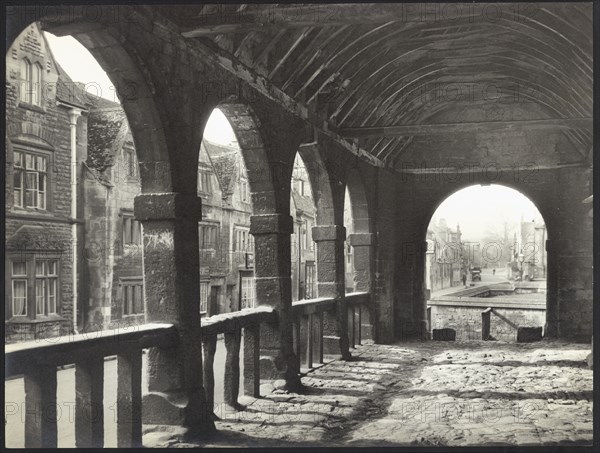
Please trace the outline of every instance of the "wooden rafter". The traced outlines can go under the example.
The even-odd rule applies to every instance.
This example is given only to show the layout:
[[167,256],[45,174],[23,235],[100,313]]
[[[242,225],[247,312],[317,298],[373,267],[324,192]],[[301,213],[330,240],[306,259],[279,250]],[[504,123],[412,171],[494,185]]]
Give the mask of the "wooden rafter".
[[372,126],[349,128],[342,128],[338,131],[342,136],[351,138],[368,137],[377,137],[412,136],[438,134],[459,133],[488,132],[529,129],[574,129],[581,128],[586,129],[592,127],[592,118],[587,116],[582,118],[563,118],[505,121],[487,121],[477,122],[416,124],[392,126]]

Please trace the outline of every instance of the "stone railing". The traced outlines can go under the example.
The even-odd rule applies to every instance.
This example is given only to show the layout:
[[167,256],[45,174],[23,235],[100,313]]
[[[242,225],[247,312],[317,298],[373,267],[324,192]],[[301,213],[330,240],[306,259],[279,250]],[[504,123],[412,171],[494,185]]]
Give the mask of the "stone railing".
[[203,380],[207,404],[214,404],[214,390],[215,386],[214,369],[214,361],[217,344],[217,338],[218,334],[224,334],[226,353],[224,379],[224,402],[233,407],[238,407],[240,373],[240,347],[243,328],[244,342],[244,390],[247,395],[256,397],[260,396],[259,392],[260,382],[260,327],[261,323],[276,321],[276,314],[273,307],[263,306],[254,308],[216,315],[202,319],[201,326],[203,353]]
[[350,318],[349,327],[349,333],[350,345],[354,347],[362,344],[362,324],[365,313],[369,313],[368,309],[370,302],[370,293],[366,292],[353,292],[355,293],[350,293],[345,296]]
[[117,447],[142,447],[142,423],[141,410],[142,388],[142,350],[146,348],[175,346],[177,342],[176,328],[169,324],[146,324],[123,329],[108,330],[19,343],[5,346],[5,379],[22,375],[24,379],[25,397],[25,448],[57,448],[57,367],[75,363],[75,435],[76,447],[102,447],[104,443],[104,357],[117,355]]
[[[101,448],[104,444],[104,358],[110,356],[117,356],[117,447],[142,447],[142,349],[157,347],[166,348],[176,346],[178,341],[177,329],[172,324],[144,324],[123,329],[107,330],[14,344],[5,346],[5,378],[23,376],[25,388],[25,448],[57,448],[57,367],[75,364],[75,446]],[[214,361],[218,334],[224,334],[226,353],[224,380],[224,402],[234,408],[238,406],[240,375],[240,349],[242,333],[244,337],[244,390],[247,395],[259,397],[260,377],[260,324],[278,320],[274,307],[263,306],[214,316],[202,319],[201,328],[203,351],[203,381],[208,403],[214,404]],[[300,358],[300,327],[302,322],[306,322],[307,368],[313,368],[315,337],[313,333],[315,318],[319,320],[318,360],[323,364],[323,316],[326,311],[335,314],[337,303],[332,297],[293,302],[292,309],[294,322],[296,353]],[[369,293],[351,293],[345,299],[350,318],[348,335],[352,347],[361,343],[361,329],[364,306],[370,302]]]
[[[294,333],[294,346],[296,355],[301,362],[301,356],[305,356],[305,368],[312,369],[315,360],[322,364],[324,355],[324,338],[325,334],[324,323],[324,313],[328,312],[335,316],[337,305],[335,298],[318,298],[314,299],[297,301],[292,303],[292,309]],[[348,328],[348,335],[351,347],[362,344],[361,328],[365,306],[370,303],[370,294],[365,291],[346,294],[345,299],[349,317]],[[305,351],[302,350],[305,345]]]
[[[294,349],[299,362],[301,362],[302,352],[302,344],[306,345],[306,359],[305,364],[306,368],[313,368],[313,363],[315,359],[315,337],[317,340],[317,361],[323,364],[324,350],[324,312],[331,312],[335,313],[336,307],[336,300],[332,298],[318,298],[298,301],[292,303],[292,309],[294,336]],[[317,335],[314,335],[315,325],[317,326]]]

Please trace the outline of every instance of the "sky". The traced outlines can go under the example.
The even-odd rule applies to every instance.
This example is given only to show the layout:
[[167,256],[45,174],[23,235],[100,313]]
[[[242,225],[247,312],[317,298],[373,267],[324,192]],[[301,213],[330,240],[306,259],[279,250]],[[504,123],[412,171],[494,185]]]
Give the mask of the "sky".
[[443,201],[434,214],[433,219],[445,218],[448,226],[454,229],[459,224],[465,240],[479,240],[490,226],[496,226],[499,231],[504,220],[510,223],[517,223],[521,221],[521,214],[524,221],[530,221],[535,219],[542,220],[539,212],[535,206],[526,196],[515,190],[504,186],[492,184],[488,186],[482,186],[478,185],[465,188],[456,192]]
[[57,37],[48,32],[44,32],[54,56],[73,81],[86,84],[86,91],[93,95],[97,95],[114,102],[119,102],[113,84],[95,59],[84,46],[71,36]]
[[[74,38],[70,36],[58,37],[48,32],[44,32],[54,56],[73,81],[84,83],[88,93],[119,103],[114,87],[108,76],[88,50]],[[221,144],[231,144],[236,142],[235,136],[231,127],[224,114],[216,108],[209,118],[203,135],[207,140]]]

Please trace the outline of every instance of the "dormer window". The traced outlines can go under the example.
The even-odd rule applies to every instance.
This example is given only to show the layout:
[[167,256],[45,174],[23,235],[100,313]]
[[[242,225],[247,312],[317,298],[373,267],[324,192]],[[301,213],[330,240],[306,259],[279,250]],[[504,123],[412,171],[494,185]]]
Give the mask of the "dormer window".
[[41,103],[41,97],[42,75],[43,67],[38,63],[32,63],[25,57],[21,62],[21,79],[20,100],[25,103],[39,106]]

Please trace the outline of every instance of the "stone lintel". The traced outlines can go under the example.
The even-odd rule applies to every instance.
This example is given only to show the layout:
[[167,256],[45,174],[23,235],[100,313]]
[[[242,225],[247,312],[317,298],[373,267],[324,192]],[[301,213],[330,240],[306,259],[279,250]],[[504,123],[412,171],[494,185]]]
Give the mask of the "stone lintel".
[[349,235],[348,238],[351,246],[371,246],[375,244],[375,235],[372,233],[355,233]]
[[153,220],[169,220],[185,218],[200,221],[202,218],[202,213],[201,198],[195,194],[179,193],[150,193],[137,195],[134,200],[134,208],[135,218],[140,221]]
[[262,215],[252,215],[251,218],[250,233],[255,235],[260,234],[293,234],[293,218],[288,214],[264,214]]
[[346,230],[344,226],[340,225],[320,225],[312,228],[313,241],[317,242],[324,241],[333,241],[337,240],[344,241],[346,238]]

